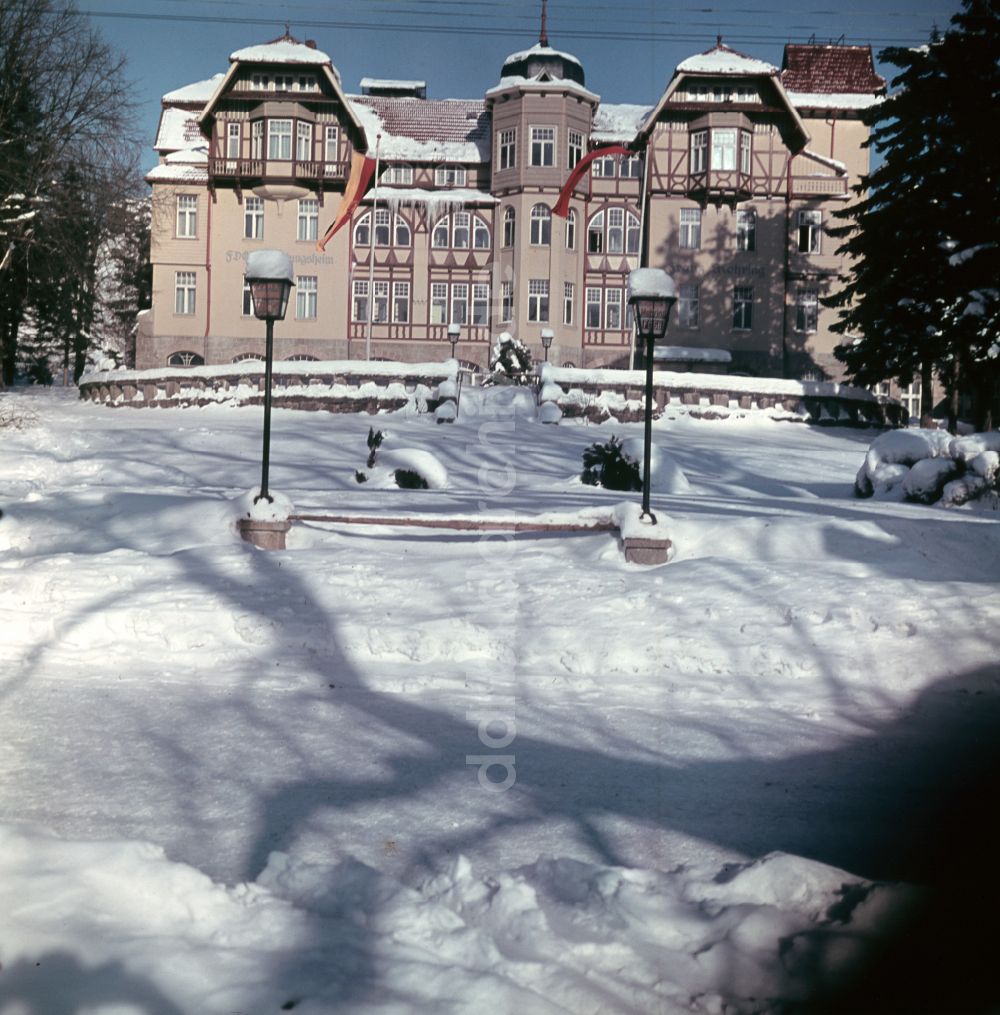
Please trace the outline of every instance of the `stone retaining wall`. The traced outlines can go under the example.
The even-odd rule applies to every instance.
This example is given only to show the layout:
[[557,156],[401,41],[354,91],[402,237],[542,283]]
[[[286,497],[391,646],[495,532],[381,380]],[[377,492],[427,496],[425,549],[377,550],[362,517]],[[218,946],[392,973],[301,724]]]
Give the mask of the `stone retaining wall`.
[[[447,399],[439,396],[437,387],[447,381],[455,382],[457,363],[403,365],[394,363],[335,361],[276,363],[272,371],[272,407],[302,410],[375,414],[407,408],[418,413],[433,412]],[[234,405],[261,405],[264,400],[265,364],[257,361],[223,366],[176,368],[140,371],[118,371],[84,375],[79,384],[80,398],[114,407],[194,407],[219,404]]]
[[[766,411],[777,418],[814,424],[865,427],[902,426],[907,422],[901,403],[873,395],[867,390],[830,382],[797,382],[778,379],[656,371],[653,376],[654,418],[672,405],[692,417],[712,419],[742,413]],[[643,420],[645,377],[643,371],[582,370],[544,366],[540,372],[540,415],[546,422],[564,418],[581,418],[596,422],[612,419],[625,423]]]

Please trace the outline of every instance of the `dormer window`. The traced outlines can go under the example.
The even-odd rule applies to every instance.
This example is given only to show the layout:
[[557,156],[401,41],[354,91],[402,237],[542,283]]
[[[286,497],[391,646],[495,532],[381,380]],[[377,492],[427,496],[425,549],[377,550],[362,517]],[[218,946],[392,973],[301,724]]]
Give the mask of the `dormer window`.
[[444,165],[436,167],[435,174],[435,185],[439,187],[465,187],[467,178],[467,169],[463,166],[450,166]]
[[413,167],[405,163],[395,163],[389,165],[380,178],[380,183],[392,185],[401,185],[408,186],[413,184]]

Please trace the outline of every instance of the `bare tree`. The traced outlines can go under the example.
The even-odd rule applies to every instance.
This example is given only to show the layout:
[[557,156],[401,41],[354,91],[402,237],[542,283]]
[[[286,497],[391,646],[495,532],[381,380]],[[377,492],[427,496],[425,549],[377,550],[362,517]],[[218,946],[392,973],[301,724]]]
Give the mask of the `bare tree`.
[[[110,48],[75,7],[46,0],[4,0],[0,5],[0,245],[6,262],[0,272],[0,356],[3,381],[12,382],[17,368],[20,331],[44,280],[74,274],[82,281],[71,298],[78,300],[76,314],[62,314],[66,326],[77,331],[72,337],[74,376],[82,369],[81,349],[89,342],[86,301],[94,290],[93,275],[101,231],[110,220],[106,205],[137,189],[138,146],[134,130],[135,109],[125,71],[125,59]],[[79,243],[84,217],[87,230],[98,230],[86,243]],[[73,200],[66,200],[65,187],[74,187]]]

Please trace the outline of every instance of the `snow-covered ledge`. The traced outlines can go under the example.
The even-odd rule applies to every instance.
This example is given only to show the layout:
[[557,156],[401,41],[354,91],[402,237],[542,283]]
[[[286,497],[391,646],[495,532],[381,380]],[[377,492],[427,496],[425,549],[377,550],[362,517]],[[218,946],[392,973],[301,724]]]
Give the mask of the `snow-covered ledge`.
[[[877,396],[865,389],[834,382],[793,381],[776,378],[653,370],[654,411],[661,412],[672,406],[688,415],[704,418],[720,418],[731,414],[764,411],[778,419],[826,425],[866,426],[896,426],[905,423],[903,407],[896,401]],[[543,364],[539,371],[540,388],[539,401],[552,418],[584,418],[596,422],[613,418],[624,423],[643,419],[644,375],[642,371],[570,368]]]
[[[434,412],[447,396],[439,394],[439,386],[456,382],[458,363],[453,359],[442,362],[406,363],[376,361],[279,361],[272,366],[272,403],[273,407],[336,412],[375,412],[386,411]],[[265,370],[264,360],[245,360],[237,363],[209,366],[96,372],[85,374],[79,382],[80,398],[115,407],[188,407],[214,404],[249,405],[262,404]]]

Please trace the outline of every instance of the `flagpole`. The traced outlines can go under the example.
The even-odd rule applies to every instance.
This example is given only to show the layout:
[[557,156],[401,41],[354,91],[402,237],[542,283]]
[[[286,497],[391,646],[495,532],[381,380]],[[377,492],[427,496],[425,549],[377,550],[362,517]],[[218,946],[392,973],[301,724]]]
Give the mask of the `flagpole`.
[[370,231],[369,275],[368,284],[368,306],[365,347],[365,361],[371,361],[371,334],[374,305],[374,293],[373,289],[375,258],[375,226],[377,203],[377,191],[379,179],[379,166],[381,133],[377,133],[376,146],[373,197],[371,216]]

